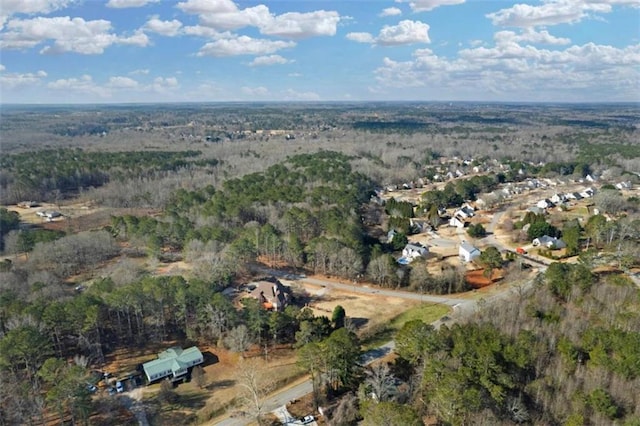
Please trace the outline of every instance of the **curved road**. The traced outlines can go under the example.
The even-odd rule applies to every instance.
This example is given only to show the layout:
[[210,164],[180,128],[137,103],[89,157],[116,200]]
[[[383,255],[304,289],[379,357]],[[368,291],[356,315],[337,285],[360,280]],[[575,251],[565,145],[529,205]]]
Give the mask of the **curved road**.
[[[316,278],[301,278],[297,279],[310,284],[352,292],[389,297],[395,297],[407,299],[448,305],[454,309],[450,319],[440,319],[431,324],[436,328],[445,323],[452,323],[461,318],[474,314],[481,300],[485,303],[493,303],[505,300],[514,296],[519,292],[528,289],[533,283],[533,279],[526,282],[522,288],[518,289],[505,285],[501,291],[483,298],[473,299],[467,299],[449,296],[441,296],[425,295],[395,290],[374,288],[361,285],[354,285],[324,280]],[[268,397],[263,404],[264,412],[272,412],[285,405],[290,401],[301,397],[312,392],[312,385],[310,380],[305,378],[298,382],[277,391]],[[395,344],[391,341],[362,355],[361,364],[367,365],[393,351]],[[223,419],[217,419],[208,424],[227,426],[242,426],[251,423],[252,419],[241,417],[227,417]],[[546,268],[542,266],[539,271],[543,272]]]

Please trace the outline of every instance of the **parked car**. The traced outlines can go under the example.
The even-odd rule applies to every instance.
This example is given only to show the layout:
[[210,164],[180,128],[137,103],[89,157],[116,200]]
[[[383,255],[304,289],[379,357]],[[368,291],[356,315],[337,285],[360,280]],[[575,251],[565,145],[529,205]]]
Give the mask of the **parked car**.
[[116,390],[119,394],[120,393],[124,392],[124,386],[122,382],[123,381],[117,381],[116,384]]
[[304,416],[302,420],[302,424],[307,424],[311,423],[316,420],[315,419],[314,416],[310,415],[306,415],[308,416]]

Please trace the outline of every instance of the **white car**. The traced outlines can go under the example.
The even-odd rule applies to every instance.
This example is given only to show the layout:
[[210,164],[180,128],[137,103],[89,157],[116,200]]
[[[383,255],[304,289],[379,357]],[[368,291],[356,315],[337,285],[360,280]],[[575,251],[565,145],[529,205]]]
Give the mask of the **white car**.
[[119,394],[120,393],[124,392],[124,387],[122,382],[121,381],[117,381],[116,384],[116,390]]

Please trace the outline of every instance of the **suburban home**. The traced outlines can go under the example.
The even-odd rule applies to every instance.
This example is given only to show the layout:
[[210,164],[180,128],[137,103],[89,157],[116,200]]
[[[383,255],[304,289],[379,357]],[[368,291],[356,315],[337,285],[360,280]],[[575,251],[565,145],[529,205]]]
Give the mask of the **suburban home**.
[[622,190],[623,189],[630,189],[632,185],[631,182],[632,181],[624,181],[615,184],[615,188]]
[[578,192],[571,192],[566,194],[565,194],[567,199],[575,200],[579,200],[583,198]]
[[537,206],[538,207],[543,209],[550,208],[554,207],[555,205],[552,201],[548,199],[546,199],[538,201]]
[[473,217],[475,213],[473,208],[467,205],[464,205],[459,209],[454,212],[454,216],[458,216],[461,217],[465,219]]
[[550,199],[553,203],[558,204],[562,203],[566,201],[567,201],[567,197],[563,194],[561,194],[555,193]]
[[169,378],[173,381],[180,380],[186,376],[190,368],[203,363],[203,355],[195,345],[186,349],[178,347],[172,347],[158,354],[158,358],[154,360],[144,363],[142,367],[149,383],[165,378]]
[[465,262],[470,262],[481,254],[480,250],[469,243],[465,241],[462,241],[459,248],[459,257]]
[[453,216],[449,221],[449,226],[454,227],[460,228],[464,228],[467,224],[467,223],[464,219],[459,217],[460,216]]
[[584,191],[580,192],[580,195],[584,198],[590,198],[594,196],[595,192],[592,188],[586,188]]
[[550,249],[561,249],[566,247],[566,244],[561,240],[551,236],[545,235],[544,236],[537,238],[532,241],[532,246],[541,246],[546,247]]
[[275,277],[268,277],[256,282],[250,283],[249,288],[253,288],[248,295],[258,300],[265,309],[277,311],[283,311],[290,301],[291,296],[289,287],[285,286]]
[[408,243],[404,248],[401,255],[411,261],[417,258],[422,257],[426,257],[428,254],[428,248],[420,244],[416,243]]

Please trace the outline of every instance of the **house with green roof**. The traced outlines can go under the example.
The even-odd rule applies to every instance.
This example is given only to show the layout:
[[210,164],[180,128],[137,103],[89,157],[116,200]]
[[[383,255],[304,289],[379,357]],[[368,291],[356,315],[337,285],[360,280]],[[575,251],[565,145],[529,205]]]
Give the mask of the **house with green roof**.
[[169,378],[173,381],[181,379],[186,375],[190,368],[203,363],[203,355],[197,347],[194,346],[186,349],[178,347],[172,347],[158,354],[158,358],[154,360],[144,363],[142,367],[149,383],[165,378]]

